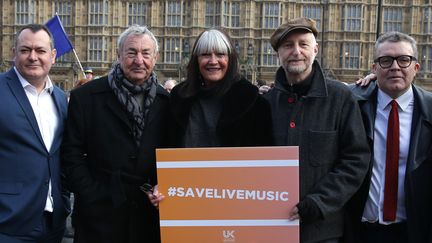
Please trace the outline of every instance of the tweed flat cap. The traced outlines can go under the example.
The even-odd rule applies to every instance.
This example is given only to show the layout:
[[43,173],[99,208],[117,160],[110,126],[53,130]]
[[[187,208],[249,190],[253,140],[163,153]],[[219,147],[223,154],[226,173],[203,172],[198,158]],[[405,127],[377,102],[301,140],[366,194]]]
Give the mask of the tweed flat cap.
[[290,19],[288,22],[281,25],[276,29],[270,38],[270,42],[274,50],[277,51],[278,48],[281,43],[281,42],[288,34],[290,32],[294,30],[303,29],[308,31],[314,34],[315,37],[317,37],[318,31],[316,27],[316,22],[313,20],[309,18],[297,18],[295,19]]

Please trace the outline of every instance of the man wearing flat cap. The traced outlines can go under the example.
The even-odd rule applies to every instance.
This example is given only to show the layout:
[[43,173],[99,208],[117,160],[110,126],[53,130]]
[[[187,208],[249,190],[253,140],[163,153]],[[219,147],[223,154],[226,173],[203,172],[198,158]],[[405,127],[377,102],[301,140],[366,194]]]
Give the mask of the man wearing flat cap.
[[275,145],[282,146],[299,146],[300,164],[300,200],[294,208],[290,209],[287,217],[291,220],[300,220],[300,236],[301,242],[340,243],[344,228],[345,205],[361,185],[368,169],[370,154],[359,108],[350,90],[342,83],[325,77],[319,63],[315,59],[318,52],[318,45],[316,39],[318,32],[315,21],[307,18],[292,19],[282,25],[271,35],[270,43],[276,52],[282,66],[277,70],[274,88],[265,95],[271,104],[272,109]]

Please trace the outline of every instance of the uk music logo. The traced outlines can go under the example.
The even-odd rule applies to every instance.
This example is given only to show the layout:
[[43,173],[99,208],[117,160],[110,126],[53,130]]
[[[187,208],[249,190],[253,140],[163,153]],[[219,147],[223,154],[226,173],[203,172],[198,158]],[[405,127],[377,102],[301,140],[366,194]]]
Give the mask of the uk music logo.
[[235,234],[234,236],[235,231],[233,230],[224,230],[223,233],[223,238],[224,238],[223,242],[235,242]]

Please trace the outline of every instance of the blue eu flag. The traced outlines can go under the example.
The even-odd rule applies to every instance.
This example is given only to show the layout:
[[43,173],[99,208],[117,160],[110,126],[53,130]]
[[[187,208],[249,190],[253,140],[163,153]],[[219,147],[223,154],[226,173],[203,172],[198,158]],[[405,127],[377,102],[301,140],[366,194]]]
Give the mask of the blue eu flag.
[[72,50],[73,48],[72,44],[67,35],[64,29],[60,19],[56,14],[53,18],[48,21],[45,25],[51,32],[53,36],[54,40],[54,45],[57,52],[56,58],[57,58],[66,53]]

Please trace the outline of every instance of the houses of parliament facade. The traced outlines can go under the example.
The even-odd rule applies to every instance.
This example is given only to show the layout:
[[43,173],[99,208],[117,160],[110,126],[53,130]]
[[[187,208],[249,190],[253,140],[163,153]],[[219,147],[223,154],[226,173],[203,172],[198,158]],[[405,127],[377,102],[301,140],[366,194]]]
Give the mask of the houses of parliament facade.
[[[161,82],[169,78],[184,80],[188,59],[194,43],[199,33],[205,29],[215,27],[224,29],[230,34],[240,58],[240,71],[254,83],[259,79],[272,82],[279,63],[277,56],[269,42],[269,37],[278,26],[291,18],[308,17],[315,20],[319,31],[318,40],[320,50],[317,59],[321,64],[326,75],[344,82],[350,83],[367,74],[371,71],[374,44],[378,34],[390,31],[399,31],[410,34],[417,40],[421,68],[416,78],[415,83],[432,91],[432,0],[283,0],[279,1],[265,0],[75,0],[1,0],[0,50],[0,70],[5,71],[13,65],[12,48],[15,34],[23,25],[31,23],[45,23],[57,13],[61,20],[82,66],[91,66],[96,76],[106,75],[112,64],[117,59],[116,46],[117,37],[128,27],[135,24],[148,26],[158,39],[160,47],[160,55],[156,69],[158,77]],[[51,79],[66,91],[72,89],[74,82],[82,76],[81,71],[74,53],[70,52],[58,58],[50,73]]]

